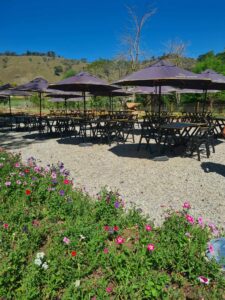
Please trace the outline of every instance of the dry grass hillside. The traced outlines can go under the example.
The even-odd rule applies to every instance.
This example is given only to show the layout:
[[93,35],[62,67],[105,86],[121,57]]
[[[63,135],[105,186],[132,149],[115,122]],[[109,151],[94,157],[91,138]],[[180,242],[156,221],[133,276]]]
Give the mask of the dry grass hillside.
[[30,80],[36,77],[41,76],[45,78],[50,82],[56,82],[63,78],[64,74],[69,70],[72,69],[78,72],[83,70],[87,64],[87,63],[77,60],[73,60],[55,57],[41,56],[0,56],[0,83],[11,83],[20,84],[25,83]]

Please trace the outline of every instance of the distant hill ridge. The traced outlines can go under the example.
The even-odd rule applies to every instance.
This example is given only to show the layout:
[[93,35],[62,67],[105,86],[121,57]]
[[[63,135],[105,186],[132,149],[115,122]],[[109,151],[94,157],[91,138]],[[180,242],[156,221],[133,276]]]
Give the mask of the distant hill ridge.
[[79,72],[84,70],[87,65],[86,59],[79,60],[75,59],[67,59],[60,57],[56,56],[38,55],[28,55],[30,54],[22,55],[8,55],[4,55],[0,52],[0,84],[9,82],[15,84],[21,84],[31,80],[36,77],[41,76],[48,80],[50,82],[55,82],[60,80],[64,77],[66,73],[72,70],[75,72]]
[[[48,80],[50,82],[56,82],[82,71],[87,71],[94,75],[107,80],[108,82],[112,82],[132,72],[131,65],[129,61],[117,58],[113,59],[98,59],[92,62],[87,62],[86,58],[76,59],[67,59],[58,55],[53,51],[49,51],[45,53],[33,51],[28,51],[23,54],[18,54],[14,52],[6,51],[0,54],[0,84],[10,83],[16,85],[28,82],[36,77],[41,76]],[[141,62],[137,67],[140,68],[147,66],[158,59],[168,59],[180,67],[199,73],[207,69],[212,69],[221,74],[225,74],[225,51],[216,54],[212,51],[202,54],[196,59],[180,56],[176,54],[165,54],[159,58],[153,57],[149,59]]]

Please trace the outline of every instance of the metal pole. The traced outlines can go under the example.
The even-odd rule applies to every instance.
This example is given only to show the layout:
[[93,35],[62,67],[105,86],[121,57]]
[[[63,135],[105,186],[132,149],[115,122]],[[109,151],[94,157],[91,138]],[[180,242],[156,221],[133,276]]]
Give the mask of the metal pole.
[[11,104],[11,97],[9,95],[8,99],[9,103],[9,107],[10,115],[12,115]]
[[84,104],[84,116],[86,116],[86,97],[85,92],[86,91],[82,92],[83,96]]
[[40,118],[42,115],[42,97],[41,92],[39,92],[39,96],[40,106]]
[[205,90],[204,97],[203,105],[202,112],[203,113],[204,113],[207,99],[207,90]]
[[64,101],[64,103],[66,115],[67,115],[67,98],[65,96]]
[[161,109],[161,86],[159,86],[159,96],[158,94],[159,98],[158,96],[159,102],[159,108],[158,113],[160,117]]

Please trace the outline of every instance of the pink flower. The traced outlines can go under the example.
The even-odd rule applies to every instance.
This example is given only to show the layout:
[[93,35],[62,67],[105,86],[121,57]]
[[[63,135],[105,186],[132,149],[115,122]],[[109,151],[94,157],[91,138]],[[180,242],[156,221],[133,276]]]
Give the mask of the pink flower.
[[115,241],[116,241],[117,244],[123,244],[125,241],[125,239],[120,236],[118,236]]
[[65,179],[64,181],[64,185],[65,183],[66,185],[71,183],[70,182],[68,179]]
[[211,280],[203,276],[199,276],[198,279],[200,282],[208,285],[210,281]]
[[109,252],[109,249],[108,248],[104,248],[103,252],[106,254],[110,253]]
[[199,226],[203,228],[204,227],[203,218],[202,217],[198,217],[198,222]]
[[212,232],[212,233],[214,236],[218,236],[219,234],[219,230],[218,229],[214,229]]
[[63,242],[67,244],[67,246],[70,242],[70,239],[66,237],[64,237],[63,240]]
[[12,182],[9,181],[5,182],[6,187],[7,186],[10,186],[12,184],[10,183]]
[[18,162],[16,163],[15,164],[15,168],[19,168],[20,167],[20,163]]
[[216,228],[215,224],[214,224],[210,222],[209,224],[208,222],[208,225],[211,230],[212,231],[216,229]]
[[190,203],[188,202],[184,202],[183,204],[183,208],[186,209],[190,209],[191,207]]
[[148,244],[147,246],[147,250],[151,252],[154,251],[155,247],[153,244]]
[[34,169],[35,172],[37,173],[41,172],[41,167],[37,166],[35,166]]
[[16,182],[19,186],[22,182],[20,180],[17,180]]
[[112,291],[112,287],[109,287],[109,285],[106,289],[107,294],[108,293],[111,293]]
[[152,228],[148,223],[145,227],[146,231],[152,231]]
[[195,221],[193,216],[192,216],[188,214],[186,215],[186,219],[190,224],[194,224]]
[[50,171],[50,167],[46,166],[44,170],[46,171],[44,172],[49,172]]
[[208,245],[208,249],[211,254],[215,253],[214,252],[214,248],[212,244],[210,242]]
[[55,179],[57,178],[57,175],[54,171],[51,175],[52,178]]

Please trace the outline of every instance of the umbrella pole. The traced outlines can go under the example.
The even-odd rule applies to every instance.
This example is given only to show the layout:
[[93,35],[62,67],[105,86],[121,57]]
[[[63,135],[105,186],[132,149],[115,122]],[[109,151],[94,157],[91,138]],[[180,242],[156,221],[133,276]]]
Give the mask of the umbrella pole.
[[42,115],[42,96],[40,91],[39,95],[40,107],[40,118]]
[[207,90],[205,90],[204,97],[203,105],[202,112],[203,113],[204,113],[207,99]]
[[159,108],[158,113],[160,117],[161,109],[161,86],[159,86],[159,99],[158,97],[159,101]]
[[84,107],[84,115],[86,118],[86,96],[84,91],[83,93]]
[[9,109],[10,115],[12,115],[11,104],[11,99],[10,95],[8,99],[9,103]]
[[65,96],[64,100],[65,112],[67,116],[67,100]]
[[109,110],[112,111],[112,95],[110,95],[109,98],[110,101]]

